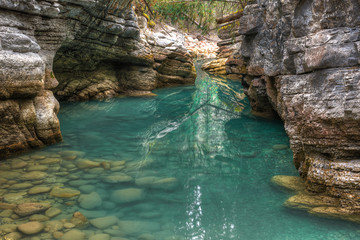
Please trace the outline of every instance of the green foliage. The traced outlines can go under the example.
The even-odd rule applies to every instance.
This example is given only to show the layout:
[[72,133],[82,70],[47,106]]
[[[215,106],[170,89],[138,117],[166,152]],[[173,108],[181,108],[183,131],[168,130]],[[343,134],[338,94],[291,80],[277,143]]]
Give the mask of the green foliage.
[[154,13],[156,19],[163,21],[171,22],[172,24],[176,24],[180,27],[187,28],[191,25],[194,25],[204,33],[216,28],[215,20],[219,17],[242,10],[245,5],[247,4],[248,0],[147,0]]

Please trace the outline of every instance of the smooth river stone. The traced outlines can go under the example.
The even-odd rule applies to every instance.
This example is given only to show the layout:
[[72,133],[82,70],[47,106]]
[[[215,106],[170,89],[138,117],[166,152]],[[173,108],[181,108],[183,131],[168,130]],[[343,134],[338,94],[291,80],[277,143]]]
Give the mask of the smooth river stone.
[[91,224],[95,227],[99,229],[105,229],[117,224],[119,220],[117,217],[113,216],[107,216],[105,217],[96,218],[91,220],[90,219],[90,224]]
[[9,217],[13,214],[13,210],[9,209],[7,209],[0,212],[0,217]]
[[156,232],[160,230],[161,229],[160,224],[156,222],[144,221],[119,221],[118,225],[119,225],[120,228],[118,229],[121,231],[126,235],[134,236],[139,235],[142,233],[151,232]]
[[92,236],[88,239],[91,240],[110,240],[110,235],[106,234],[97,234]]
[[11,164],[11,168],[14,169],[18,169],[26,167],[28,164],[27,162],[20,160],[16,161],[13,161]]
[[88,181],[84,180],[73,180],[68,183],[68,184],[73,187],[77,187],[88,184]]
[[48,166],[44,165],[31,165],[33,166],[29,166],[27,169],[27,171],[46,171],[48,168]]
[[62,151],[58,153],[62,156],[60,157],[70,156],[74,156],[74,155],[78,157],[83,157],[85,154],[85,152],[78,151],[74,151],[69,150],[65,151]]
[[96,167],[96,168],[89,169],[88,172],[88,173],[93,174],[101,174],[106,170],[103,168]]
[[161,178],[153,176],[149,176],[147,177],[138,178],[135,180],[135,184],[138,186],[143,187],[149,187],[156,181],[160,179]]
[[133,178],[130,176],[126,174],[122,173],[118,173],[110,175],[109,175],[103,178],[103,181],[107,183],[122,183],[129,182],[133,181]]
[[85,240],[86,235],[85,233],[75,229],[73,230],[71,230],[65,233],[61,238],[61,240]]
[[11,202],[9,203],[15,202],[23,198],[24,195],[26,195],[26,192],[19,192],[15,193],[9,193],[4,195],[3,198],[6,202]]
[[63,198],[69,198],[80,195],[80,191],[74,189],[68,188],[62,188],[58,186],[55,187],[54,186],[49,194],[51,195],[51,196]]
[[44,186],[35,186],[28,190],[28,194],[32,194],[31,195],[33,194],[46,193],[50,191],[51,189],[50,187]]
[[78,161],[77,160],[76,166],[81,169],[93,168],[101,166],[100,165],[100,163],[85,159],[83,159]]
[[61,221],[55,220],[51,220],[53,221],[49,221],[45,222],[45,231],[49,232],[53,232],[61,230],[63,227],[63,223]]
[[84,186],[80,186],[79,189],[81,192],[86,194],[90,193],[94,191],[96,187],[93,185],[82,185]]
[[151,188],[165,190],[169,191],[172,190],[176,189],[178,186],[178,182],[176,178],[164,178],[162,179],[156,180],[151,186]]
[[7,179],[18,179],[22,173],[13,171],[0,171],[0,176],[1,176]]
[[52,218],[58,215],[62,212],[61,210],[57,208],[52,207],[50,208],[49,209],[45,211],[45,215],[50,218]]
[[47,177],[47,173],[39,171],[33,171],[26,173],[20,176],[20,179],[27,180],[39,180],[43,179]]
[[97,192],[92,192],[89,194],[84,194],[80,195],[79,199],[78,199],[80,207],[86,209],[93,209],[102,205],[102,200],[100,196]]
[[22,236],[19,232],[11,232],[13,233],[6,234],[4,238],[4,239],[9,240],[19,240],[23,237]]
[[32,235],[41,232],[44,228],[44,224],[43,224],[40,222],[36,221],[32,221],[32,222],[25,223],[20,225],[17,227],[19,231],[27,235]]
[[14,211],[17,215],[22,216],[22,217],[31,215],[37,213],[43,212],[50,208],[50,203],[21,203],[23,204],[18,204],[14,210]]
[[127,203],[142,200],[144,197],[144,193],[142,189],[134,188],[129,188],[127,189],[123,189],[114,191],[111,196],[111,201],[115,202],[116,203]]
[[38,162],[41,164],[43,164],[47,165],[56,164],[62,161],[61,160],[60,158],[47,158]]
[[23,183],[19,183],[11,185],[9,188],[10,189],[18,190],[21,189],[31,188],[33,185],[32,183],[25,182]]
[[41,214],[34,214],[30,216],[29,219],[31,221],[37,221],[42,222],[50,220],[48,219],[50,218],[46,216]]

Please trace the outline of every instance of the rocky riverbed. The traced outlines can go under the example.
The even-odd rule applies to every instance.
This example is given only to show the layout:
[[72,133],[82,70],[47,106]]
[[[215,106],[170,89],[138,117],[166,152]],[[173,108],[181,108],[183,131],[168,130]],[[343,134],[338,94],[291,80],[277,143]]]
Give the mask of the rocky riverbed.
[[[182,239],[179,237],[166,236],[166,225],[152,220],[152,216],[156,217],[159,213],[152,211],[143,211],[144,221],[121,220],[123,216],[118,210],[126,205],[138,202],[146,198],[146,189],[155,189],[166,192],[174,190],[178,187],[178,180],[173,177],[161,177],[145,171],[140,176],[136,170],[145,169],[152,164],[151,159],[139,162],[128,162],[124,160],[110,161],[103,159],[92,159],[84,158],[85,153],[77,151],[59,151],[56,147],[53,151],[30,154],[11,159],[0,163],[0,210],[0,239],[53,239],[76,240],[86,239],[97,240],[114,239]],[[105,193],[102,189],[114,188],[111,193]],[[115,215],[110,214],[113,210]]]

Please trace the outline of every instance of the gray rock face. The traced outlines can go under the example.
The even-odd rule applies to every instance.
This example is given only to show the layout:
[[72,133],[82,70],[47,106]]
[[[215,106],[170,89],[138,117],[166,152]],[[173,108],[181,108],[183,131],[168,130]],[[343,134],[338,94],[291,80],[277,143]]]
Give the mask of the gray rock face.
[[81,100],[105,98],[128,92],[145,94],[157,87],[166,85],[190,83],[194,82],[196,76],[191,56],[183,46],[181,35],[170,29],[169,34],[152,32],[148,29],[143,17],[137,17],[130,0],[113,1],[107,0],[98,1],[86,0],[50,0],[46,1],[36,0],[23,0],[15,1],[5,0],[0,2],[0,117],[0,158],[32,148],[62,141],[59,122],[56,116],[59,110],[59,104],[52,93],[60,100]]
[[352,0],[295,0],[259,0],[257,4],[247,6],[240,20],[242,25],[238,30],[243,40],[238,48],[227,61],[227,74],[237,74],[241,79],[255,113],[268,113],[275,110],[284,122],[286,131],[290,138],[291,147],[294,153],[294,162],[301,175],[305,179],[308,190],[336,198],[339,206],[354,213],[358,213],[360,198],[358,182],[360,175],[357,169],[360,150],[360,112],[359,107],[360,97],[360,69],[359,52],[360,30],[360,2]]

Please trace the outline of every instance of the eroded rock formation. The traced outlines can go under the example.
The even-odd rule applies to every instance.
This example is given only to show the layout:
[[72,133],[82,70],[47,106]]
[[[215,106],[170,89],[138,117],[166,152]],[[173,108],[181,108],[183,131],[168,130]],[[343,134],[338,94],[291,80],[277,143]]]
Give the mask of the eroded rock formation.
[[298,0],[294,1],[266,0],[259,0],[257,4],[248,5],[240,19],[241,25],[238,30],[243,39],[241,45],[227,61],[229,74],[232,68],[237,68],[254,111],[261,114],[271,115],[274,109],[284,122],[286,131],[290,138],[290,142],[294,155],[294,163],[300,174],[306,181],[308,191],[335,199],[334,206],[356,214],[360,214],[359,158],[360,154],[360,89],[360,61],[359,57],[360,43],[360,2],[356,0]]
[[112,97],[121,93],[135,95],[148,94],[157,87],[177,84],[192,83],[196,76],[191,56],[184,46],[183,36],[172,29],[155,32],[148,29],[145,18],[136,16],[131,0],[103,1],[79,0],[30,0],[11,1],[5,0],[0,2],[0,61],[1,65],[0,78],[1,87],[0,94],[0,158],[28,149],[58,142],[62,140],[57,114],[59,110],[59,104],[52,92],[61,100],[82,100]]

